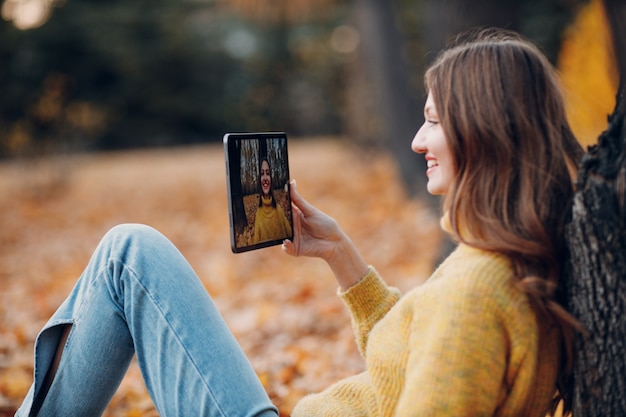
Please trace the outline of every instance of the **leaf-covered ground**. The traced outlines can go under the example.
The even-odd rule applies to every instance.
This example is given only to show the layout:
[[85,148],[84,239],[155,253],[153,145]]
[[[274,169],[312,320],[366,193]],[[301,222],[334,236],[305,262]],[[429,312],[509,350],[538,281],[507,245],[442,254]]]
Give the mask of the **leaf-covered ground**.
[[[131,222],[150,224],[164,233],[180,248],[200,276],[257,371],[270,396],[286,417],[297,400],[306,393],[322,390],[337,379],[363,370],[363,362],[355,347],[348,315],[336,294],[336,284],[328,267],[320,259],[290,258],[276,247],[235,255],[230,250],[223,150],[220,144],[187,148],[76,156],[26,162],[0,162],[0,416],[11,415],[32,382],[33,343],[38,330],[66,296],[100,238],[112,225]],[[290,169],[302,195],[337,219],[370,263],[374,264],[388,282],[405,290],[419,284],[427,277],[438,254],[440,234],[437,218],[404,196],[392,161],[382,153],[366,154],[333,140],[292,141],[290,145]],[[106,412],[106,416],[157,416],[135,361]]]

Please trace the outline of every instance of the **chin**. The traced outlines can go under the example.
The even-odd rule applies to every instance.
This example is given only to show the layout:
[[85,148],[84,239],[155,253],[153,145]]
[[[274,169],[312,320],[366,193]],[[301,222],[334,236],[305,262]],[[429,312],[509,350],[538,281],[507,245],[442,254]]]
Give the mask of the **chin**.
[[427,190],[429,194],[434,195],[443,195],[444,193],[440,188],[431,186],[427,186]]
[[429,194],[438,196],[445,195],[447,191],[448,187],[449,184],[441,182],[442,181],[433,181],[431,180],[427,182],[427,190]]
[[427,189],[429,193],[430,194],[434,196],[442,196],[446,194],[445,190],[437,188],[435,189],[427,188]]

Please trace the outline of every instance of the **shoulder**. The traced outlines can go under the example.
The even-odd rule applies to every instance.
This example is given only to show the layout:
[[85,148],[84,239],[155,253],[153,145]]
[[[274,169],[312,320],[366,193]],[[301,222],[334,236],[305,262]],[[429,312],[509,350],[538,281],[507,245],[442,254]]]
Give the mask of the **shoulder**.
[[437,269],[427,283],[434,291],[438,290],[442,291],[456,289],[463,289],[470,294],[474,292],[493,294],[497,293],[508,294],[512,296],[522,294],[515,285],[513,269],[509,259],[503,255],[474,248],[464,245],[460,245]]
[[516,285],[512,267],[508,259],[502,255],[484,251],[464,245],[460,245],[437,269],[426,283],[407,294],[408,302],[422,312],[426,306],[433,314],[457,318],[464,316],[473,320],[484,320],[491,316],[492,320],[511,322],[522,316],[528,316],[530,307],[527,297]]

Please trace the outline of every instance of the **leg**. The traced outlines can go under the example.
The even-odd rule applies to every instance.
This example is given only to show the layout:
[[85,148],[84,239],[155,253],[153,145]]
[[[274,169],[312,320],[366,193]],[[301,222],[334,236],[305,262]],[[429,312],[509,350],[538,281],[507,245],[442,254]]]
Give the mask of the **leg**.
[[[269,400],[253,370],[195,273],[174,246],[156,231],[145,226],[127,225],[115,228],[105,236],[72,293],[48,325],[71,322],[73,326],[63,350],[63,354],[50,388],[41,405],[40,415],[94,416],[102,413],[119,384],[135,351],[147,388],[161,416],[197,415],[218,416],[240,416],[277,415],[277,411]],[[47,351],[42,341],[56,327],[49,327],[40,334],[35,348]],[[36,363],[35,378],[31,395],[36,398],[41,386]],[[29,408],[26,401],[16,416],[27,416]]]

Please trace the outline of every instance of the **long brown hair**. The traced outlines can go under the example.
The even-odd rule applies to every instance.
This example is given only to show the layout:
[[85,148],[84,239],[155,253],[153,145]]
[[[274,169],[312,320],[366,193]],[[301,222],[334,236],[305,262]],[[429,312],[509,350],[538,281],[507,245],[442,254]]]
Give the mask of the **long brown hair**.
[[536,46],[512,32],[490,29],[467,34],[460,42],[441,53],[425,74],[426,85],[433,97],[442,127],[456,164],[455,176],[444,198],[444,209],[449,215],[451,229],[455,239],[475,247],[504,254],[511,260],[518,286],[528,295],[534,308],[554,321],[562,331],[565,350],[558,400],[563,399],[568,410],[571,404],[569,389],[563,383],[569,371],[573,353],[573,335],[578,323],[562,306],[559,294],[563,263],[567,256],[564,239],[564,226],[569,215],[574,189],[574,175],[583,151],[568,125],[560,83],[553,67]]

